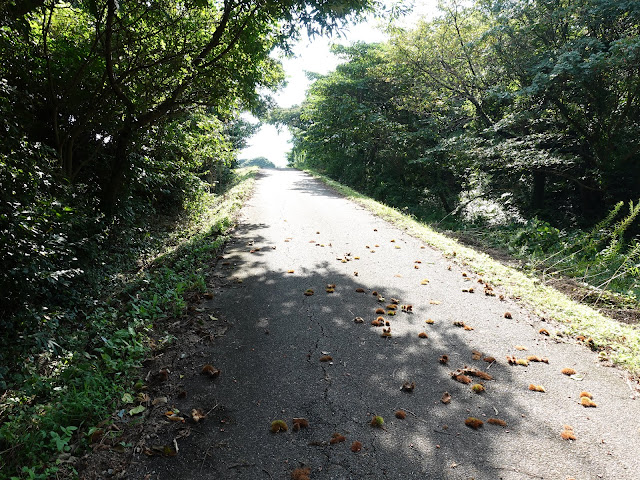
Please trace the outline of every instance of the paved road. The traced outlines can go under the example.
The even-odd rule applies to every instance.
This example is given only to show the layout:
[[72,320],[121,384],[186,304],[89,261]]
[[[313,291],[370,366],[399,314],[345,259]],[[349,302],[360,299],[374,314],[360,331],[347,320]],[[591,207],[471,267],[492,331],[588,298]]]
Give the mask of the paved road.
[[[554,326],[530,314],[513,301],[484,295],[476,274],[464,271],[439,253],[345,199],[299,171],[265,171],[242,214],[235,237],[216,268],[219,283],[207,308],[231,325],[225,336],[217,339],[202,355],[174,368],[185,375],[187,399],[172,399],[184,413],[207,404],[214,411],[178,442],[180,449],[177,457],[144,459],[130,472],[131,478],[186,479],[289,479],[294,468],[310,467],[310,479],[640,479],[640,407],[622,373],[599,362],[596,354],[571,339],[540,335],[541,327],[554,333]],[[390,324],[392,337],[382,338],[382,327],[371,326],[377,308],[386,306],[393,297],[413,306],[413,312],[384,317]],[[486,387],[482,394],[472,393],[470,386],[453,380],[450,373],[467,365],[492,374],[494,380],[473,379]],[[215,381],[204,381],[198,370],[209,360],[223,372]],[[507,356],[544,356],[549,362],[530,362],[528,366],[509,366]],[[269,431],[272,420],[285,419],[290,430],[274,434]],[[590,392],[597,407],[588,409],[579,404],[581,390]],[[295,432],[291,429],[294,416],[307,419],[310,427]],[[471,415],[486,422],[477,431],[464,424]],[[563,424],[572,426],[576,441],[562,440]],[[493,364],[472,357],[474,350],[498,360]],[[384,429],[370,426],[373,415],[384,417]],[[546,394],[528,390],[529,384],[543,384]],[[506,421],[506,428],[486,423],[492,417]],[[416,382],[412,393],[400,390],[404,382]],[[345,442],[330,443],[334,432],[347,437]],[[572,378],[560,372],[567,366],[579,373]],[[354,440],[363,443],[361,452],[350,451]],[[403,420],[394,417],[398,408],[408,412]],[[440,402],[444,391],[451,394],[450,404]],[[442,354],[450,356],[448,366],[438,362]],[[336,284],[334,293],[325,292],[326,284]],[[372,294],[374,290],[386,298],[382,303]],[[332,356],[332,362],[320,362],[322,355]],[[453,325],[462,321],[474,330]],[[354,323],[355,316],[363,317],[365,323]],[[314,290],[312,297],[302,294],[309,288]],[[462,292],[472,286],[476,293]]]

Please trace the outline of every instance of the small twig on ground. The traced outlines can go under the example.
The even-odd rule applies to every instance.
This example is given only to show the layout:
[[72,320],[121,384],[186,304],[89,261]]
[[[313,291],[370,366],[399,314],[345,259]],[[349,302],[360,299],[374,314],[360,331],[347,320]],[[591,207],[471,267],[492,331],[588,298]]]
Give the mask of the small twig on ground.
[[214,445],[209,445],[205,451],[204,453],[202,463],[201,461],[200,471],[202,471],[205,462],[210,450],[213,446]]
[[229,465],[227,468],[230,469],[238,468],[243,467],[248,467],[255,466],[255,464],[253,464],[246,462],[242,462],[244,463],[237,463]]
[[219,403],[218,403],[208,411],[206,412],[205,416],[207,416],[219,406]]

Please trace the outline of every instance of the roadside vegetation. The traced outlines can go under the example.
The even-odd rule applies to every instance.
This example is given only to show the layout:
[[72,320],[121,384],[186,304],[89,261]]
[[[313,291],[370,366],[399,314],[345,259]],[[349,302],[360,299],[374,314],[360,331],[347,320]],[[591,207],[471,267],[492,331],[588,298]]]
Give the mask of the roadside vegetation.
[[239,159],[239,165],[243,167],[247,167],[254,166],[262,168],[276,168],[275,164],[269,160],[265,157],[257,157],[250,159]]
[[233,224],[233,214],[250,191],[254,169],[237,171],[237,154],[257,127],[241,119],[241,111],[263,114],[271,104],[268,94],[284,83],[283,71],[273,52],[288,53],[303,31],[312,35],[331,32],[373,10],[377,2],[367,0],[250,2],[242,0],[125,2],[113,0],[0,1],[0,260],[0,479],[73,478],[73,458],[82,454],[96,432],[109,429],[108,418],[135,397],[136,369],[152,350],[173,340],[161,330],[164,321],[184,315],[190,296],[207,288],[207,272]]
[[551,1],[481,0],[474,2],[443,2],[440,16],[411,30],[391,30],[389,42],[333,47],[344,61],[333,73],[316,75],[303,104],[271,113],[271,122],[288,125],[294,136],[289,164],[325,175],[475,245],[500,248],[522,260],[526,268],[547,276],[570,276],[586,288],[583,297],[602,307],[611,302],[632,307],[640,300],[640,108],[640,35],[640,2],[611,0]]
[[[190,295],[206,292],[209,272],[234,223],[234,215],[250,192],[256,169],[245,169],[229,175],[229,179],[219,192],[200,195],[189,203],[187,210],[168,216],[136,217],[135,226],[106,235],[103,243],[94,246],[99,251],[93,258],[93,265],[84,265],[81,277],[65,283],[65,295],[58,294],[59,302],[41,304],[42,316],[34,316],[35,303],[22,325],[32,327],[15,336],[5,333],[2,346],[3,363],[2,384],[4,393],[0,401],[0,442],[2,478],[46,478],[60,474],[64,477],[73,474],[73,464],[65,465],[75,455],[81,455],[95,432],[107,430],[113,413],[127,404],[126,397],[137,395],[138,369],[151,352],[173,341],[173,337],[161,331],[163,320],[182,317],[186,312]],[[43,346],[41,339],[49,339]]]

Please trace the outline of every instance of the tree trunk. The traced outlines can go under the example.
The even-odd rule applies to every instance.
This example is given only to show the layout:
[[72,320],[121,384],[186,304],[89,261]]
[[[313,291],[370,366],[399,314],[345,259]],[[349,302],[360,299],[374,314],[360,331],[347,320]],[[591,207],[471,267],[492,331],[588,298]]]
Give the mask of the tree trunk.
[[114,155],[111,166],[111,173],[103,189],[101,206],[104,213],[111,217],[115,213],[116,208],[125,178],[130,166],[128,157],[129,151],[129,146],[133,133],[132,125],[126,125],[119,133],[115,141],[115,148]]
[[546,183],[546,177],[545,173],[541,172],[533,172],[533,186],[531,198],[531,209],[534,211],[540,210],[544,208],[545,193]]

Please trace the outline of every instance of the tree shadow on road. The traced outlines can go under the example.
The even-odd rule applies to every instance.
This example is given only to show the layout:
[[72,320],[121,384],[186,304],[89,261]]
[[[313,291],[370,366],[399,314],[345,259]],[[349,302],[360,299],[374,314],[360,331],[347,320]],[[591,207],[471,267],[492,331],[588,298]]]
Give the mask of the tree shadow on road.
[[[496,298],[452,292],[446,294],[435,281],[416,294],[414,286],[397,281],[392,288],[381,278],[354,276],[355,260],[320,254],[290,273],[289,258],[265,236],[266,225],[242,224],[216,270],[216,294],[206,308],[232,326],[227,333],[174,370],[183,374],[187,397],[169,399],[182,413],[206,405],[216,405],[203,423],[173,429],[174,438],[181,431],[179,456],[141,460],[140,478],[153,471],[153,478],[261,478],[286,479],[296,467],[310,467],[312,479],[409,478],[432,479],[487,479],[556,478],[540,476],[540,464],[531,469],[525,462],[559,454],[569,455],[550,422],[529,418],[523,402],[537,394],[544,410],[544,394],[531,393],[513,373],[515,367],[507,365],[493,335],[505,320],[495,313],[505,309]],[[453,380],[451,373],[468,366],[490,373],[492,380],[471,377],[472,383],[483,384],[485,392],[473,393],[471,385]],[[268,430],[272,421],[281,418],[291,427],[294,416],[308,419],[310,428],[273,434]],[[558,451],[536,453],[537,445],[520,443],[523,438],[558,437]],[[223,373],[213,382],[196,374],[203,363],[214,363]],[[413,313],[388,314],[392,296],[402,304],[412,304]],[[441,264],[425,265],[421,275],[437,278]],[[476,430],[464,424],[470,416],[482,420],[485,425]],[[382,416],[385,424],[378,428],[370,425],[374,416]],[[379,315],[389,324],[382,327],[370,325]],[[506,426],[488,424],[488,418],[502,419]],[[454,325],[455,321],[468,322],[473,331]],[[362,443],[360,452],[350,451],[354,440]],[[331,442],[337,432],[347,439],[343,442]],[[405,382],[416,385],[410,392],[401,390]],[[440,401],[446,391],[452,398],[448,404]],[[391,327],[391,337],[382,337],[383,329]],[[583,468],[589,470],[588,459],[580,458]],[[405,411],[405,419],[395,418],[398,410]],[[327,284],[335,284],[334,293],[326,292]],[[482,360],[490,355],[498,359],[494,363]],[[440,362],[442,354],[449,356],[446,365]],[[386,299],[380,302],[373,290]],[[483,354],[474,360],[474,350]],[[314,295],[303,295],[310,288]],[[327,195],[326,188],[317,194]]]

